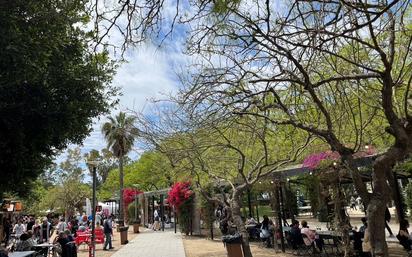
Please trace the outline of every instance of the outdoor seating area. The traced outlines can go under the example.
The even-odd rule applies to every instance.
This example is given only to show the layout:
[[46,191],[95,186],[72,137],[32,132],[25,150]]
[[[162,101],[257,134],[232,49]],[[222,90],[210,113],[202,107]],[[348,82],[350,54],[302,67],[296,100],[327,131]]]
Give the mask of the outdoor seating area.
[[82,245],[88,250],[95,248],[97,243],[102,245],[107,241],[107,237],[113,238],[112,233],[105,236],[104,227],[112,226],[112,216],[106,217],[102,212],[97,214],[99,221],[105,225],[102,227],[98,222],[96,226],[92,226],[92,221],[85,215],[80,215],[70,218],[68,223],[63,217],[51,214],[46,217],[42,217],[41,220],[31,215],[22,215],[20,209],[19,212],[2,212],[2,231],[5,235],[1,242],[9,253],[9,256],[17,256],[50,257],[60,255],[67,257],[76,257],[79,250]]
[[305,256],[329,257],[412,257],[412,62],[412,0],[171,0],[5,0],[0,5],[0,257],[282,257]]

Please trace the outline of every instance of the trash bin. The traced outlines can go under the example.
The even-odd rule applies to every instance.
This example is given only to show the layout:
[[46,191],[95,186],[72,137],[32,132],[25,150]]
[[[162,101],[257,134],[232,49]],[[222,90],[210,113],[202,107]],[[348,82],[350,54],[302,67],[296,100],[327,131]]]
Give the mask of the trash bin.
[[119,227],[120,235],[120,239],[121,245],[127,244],[128,242],[128,228],[130,227],[126,226],[124,227]]
[[230,257],[243,257],[242,244],[242,236],[238,233],[233,234],[235,235],[230,235],[222,236],[222,240],[227,250],[227,256]]

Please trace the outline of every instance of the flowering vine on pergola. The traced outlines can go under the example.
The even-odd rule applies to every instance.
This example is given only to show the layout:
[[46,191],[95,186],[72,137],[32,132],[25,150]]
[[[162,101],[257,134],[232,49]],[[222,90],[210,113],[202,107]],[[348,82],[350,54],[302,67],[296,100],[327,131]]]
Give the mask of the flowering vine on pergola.
[[[336,162],[340,160],[340,154],[337,152],[328,150],[323,152],[311,154],[307,156],[304,160],[302,164],[302,167],[309,168],[307,169],[313,170],[321,168],[322,166],[326,166],[326,167],[330,166],[330,162]],[[376,154],[376,150],[374,147],[370,146],[365,146],[365,149],[361,151],[354,153],[354,158],[359,158],[368,156]],[[326,161],[326,165],[321,165],[325,163]]]

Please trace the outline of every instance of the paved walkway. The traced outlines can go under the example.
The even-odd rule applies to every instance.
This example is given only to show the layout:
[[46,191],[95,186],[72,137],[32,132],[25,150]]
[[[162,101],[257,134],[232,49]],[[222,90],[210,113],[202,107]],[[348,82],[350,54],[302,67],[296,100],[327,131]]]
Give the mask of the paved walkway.
[[139,234],[132,240],[128,244],[124,246],[114,254],[113,253],[112,257],[176,257],[185,257],[185,253],[182,238],[179,232],[175,234],[173,230],[171,231],[160,231],[154,232],[150,230],[146,230]]

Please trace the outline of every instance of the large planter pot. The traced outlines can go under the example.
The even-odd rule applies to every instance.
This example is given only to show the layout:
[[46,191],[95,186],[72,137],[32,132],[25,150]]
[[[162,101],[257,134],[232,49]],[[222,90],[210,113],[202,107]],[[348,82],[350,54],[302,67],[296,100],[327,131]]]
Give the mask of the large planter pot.
[[133,232],[135,233],[139,233],[139,228],[140,224],[136,223],[134,224],[133,225]]
[[121,246],[122,245],[127,244],[128,242],[128,228],[130,227],[126,226],[124,227],[119,227],[120,235]]

